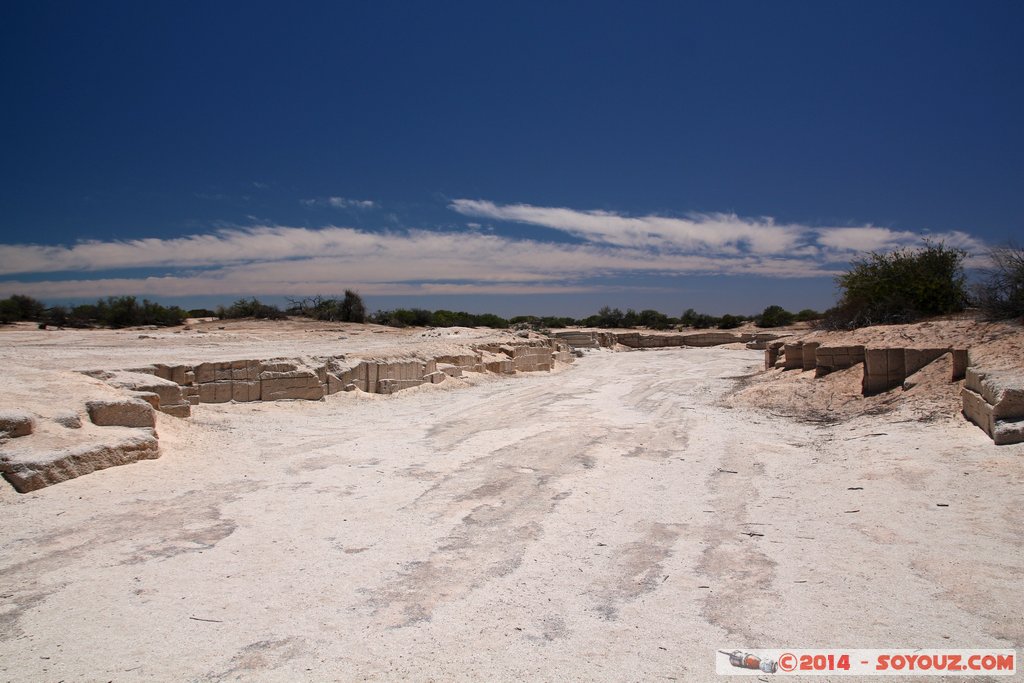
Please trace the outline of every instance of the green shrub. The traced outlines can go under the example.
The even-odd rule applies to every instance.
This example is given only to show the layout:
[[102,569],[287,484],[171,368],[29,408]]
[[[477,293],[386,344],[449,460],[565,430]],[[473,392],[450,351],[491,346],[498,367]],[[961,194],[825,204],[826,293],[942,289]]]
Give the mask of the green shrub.
[[717,327],[720,329],[734,329],[742,325],[744,321],[744,318],[740,316],[736,316],[729,314],[724,314],[719,320]]
[[374,323],[396,327],[416,326],[421,327],[451,327],[455,326],[470,327],[489,327],[497,329],[503,329],[509,327],[509,321],[494,314],[474,314],[461,311],[455,312],[442,309],[433,312],[423,309],[397,309],[388,311],[377,311],[370,319]]
[[826,326],[849,329],[876,324],[912,322],[924,317],[947,314],[962,310],[967,299],[962,263],[967,254],[963,250],[925,241],[924,246],[917,249],[901,249],[885,253],[873,252],[852,262],[849,272],[837,277],[837,284],[842,292],[839,303],[826,314]]
[[277,306],[264,304],[254,297],[248,299],[244,298],[236,301],[229,307],[219,306],[216,312],[218,318],[225,319],[250,318],[277,320],[288,317]]
[[823,315],[813,309],[804,309],[795,314],[794,320],[798,322],[807,322],[821,319]]
[[367,316],[365,306],[360,296],[352,290],[345,290],[344,299],[325,298],[319,295],[298,300],[290,300],[291,305],[288,310],[290,314],[306,316],[318,320],[337,322],[346,322],[365,323]]
[[1011,245],[993,248],[989,253],[991,264],[983,281],[973,288],[973,302],[988,319],[994,320],[1024,317],[1024,249]]
[[577,321],[570,317],[539,316],[524,315],[526,316],[516,316],[508,320],[509,325],[517,325],[524,324],[529,326],[535,330],[546,329],[558,329],[576,325]]
[[606,306],[600,308],[596,315],[592,316],[588,319],[590,326],[609,328],[619,328],[624,326],[625,314],[619,309]]
[[786,326],[792,324],[795,318],[794,314],[777,305],[771,305],[766,307],[756,321],[758,327],[766,328]]
[[714,327],[719,324],[720,319],[711,315],[702,313],[697,313],[692,307],[683,312],[679,322],[684,326],[691,327],[697,329],[704,329]]
[[669,317],[665,314],[652,309],[645,309],[638,314],[639,324],[650,329],[659,330],[663,330],[670,329],[672,325]]
[[97,304],[83,304],[68,308],[61,306],[54,306],[43,310],[38,319],[43,324],[65,327],[88,327],[103,326],[117,328],[145,325],[168,326],[180,325],[188,315],[184,310],[177,306],[167,307],[144,298],[140,304],[134,296],[120,296],[97,300]]
[[0,301],[0,322],[5,324],[16,321],[39,321],[43,319],[46,308],[42,302],[29,296],[16,294]]

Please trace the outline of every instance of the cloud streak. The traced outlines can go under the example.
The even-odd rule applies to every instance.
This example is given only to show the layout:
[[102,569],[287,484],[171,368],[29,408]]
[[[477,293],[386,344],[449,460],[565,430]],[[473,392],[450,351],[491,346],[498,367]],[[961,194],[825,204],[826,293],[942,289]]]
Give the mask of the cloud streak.
[[[499,205],[487,200],[457,199],[450,203],[451,209],[465,216],[546,227],[592,243],[689,253],[716,254],[724,258],[742,254],[763,256],[794,255],[825,258],[869,250],[889,249],[919,244],[922,234],[868,225],[856,227],[815,227],[796,224],[778,224],[771,217],[743,218],[731,213],[694,214],[681,218],[652,215],[633,217],[606,211],[533,206],[528,204]],[[982,249],[983,245],[968,234],[958,231],[930,234],[934,239],[972,250]]]
[[364,210],[373,209],[378,207],[377,203],[371,200],[359,200],[336,196],[332,196],[324,198],[304,199],[299,202],[306,207],[329,207],[341,209],[359,209]]
[[[44,298],[85,298],[125,293],[151,296],[246,295],[299,295],[336,292],[351,286],[368,295],[509,294],[564,294],[621,289],[620,278],[647,278],[636,287],[650,287],[650,278],[692,275],[748,275],[775,278],[829,277],[839,272],[836,265],[858,252],[919,244],[921,234],[874,226],[818,227],[778,223],[768,218],[748,219],[729,214],[702,214],[681,218],[657,216],[632,217],[604,211],[498,204],[484,200],[456,199],[449,208],[467,217],[546,227],[564,235],[562,240],[543,240],[471,229],[442,231],[414,230],[376,232],[334,225],[317,229],[272,225],[241,227],[175,238],[80,242],[70,245],[0,244],[0,294],[20,292]],[[931,236],[968,249],[980,249],[980,242],[963,232]],[[108,272],[138,269],[139,277],[109,277]]]

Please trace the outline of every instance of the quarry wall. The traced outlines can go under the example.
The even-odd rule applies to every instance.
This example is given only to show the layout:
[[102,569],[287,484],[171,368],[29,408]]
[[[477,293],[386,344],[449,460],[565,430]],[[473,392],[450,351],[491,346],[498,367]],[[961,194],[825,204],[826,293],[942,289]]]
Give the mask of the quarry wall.
[[749,348],[764,348],[766,369],[813,371],[816,378],[857,365],[863,365],[862,394],[869,396],[902,387],[910,376],[947,353],[952,357],[952,381],[964,380],[962,415],[980,427],[997,444],[1024,442],[1024,379],[1019,372],[985,370],[972,363],[967,350],[949,347],[885,347],[824,345],[816,342],[780,341],[778,335],[718,332],[667,334],[636,332],[566,331],[549,338],[475,345],[447,355],[379,359],[338,357],[246,359],[188,364],[154,364],[120,370],[83,371],[122,392],[120,398],[87,401],[82,412],[71,408],[44,422],[25,410],[0,411],[0,473],[20,492],[31,491],[107,467],[159,457],[155,411],[186,419],[198,404],[287,400],[318,400],[344,390],[388,395],[416,386],[439,383],[471,373],[512,374],[553,370],[557,363],[572,363],[575,349],[701,347],[746,341]]
[[0,434],[6,442],[0,452],[0,472],[20,493],[28,492],[107,467],[159,457],[155,412],[159,411],[178,418],[189,418],[194,406],[205,403],[293,400],[318,400],[344,390],[389,395],[415,386],[440,383],[468,372],[512,375],[522,372],[550,371],[559,363],[571,363],[576,359],[569,345],[557,339],[527,339],[511,343],[475,345],[453,355],[375,359],[347,359],[343,357],[247,359],[189,364],[155,364],[121,370],[96,370],[83,372],[121,391],[121,398],[88,401],[83,408],[89,422],[84,425],[78,410],[71,409],[61,418],[43,421],[27,411],[0,411]]
[[903,387],[909,377],[940,357],[950,353],[952,364],[951,381],[966,380],[961,394],[963,415],[982,429],[998,445],[1024,442],[1024,376],[1017,370],[987,370],[977,366],[972,360],[967,349],[950,347],[907,347],[825,346],[812,342],[772,342],[765,349],[765,369],[780,368],[787,370],[814,371],[817,378],[835,371],[861,364],[863,368],[862,395],[871,396]]

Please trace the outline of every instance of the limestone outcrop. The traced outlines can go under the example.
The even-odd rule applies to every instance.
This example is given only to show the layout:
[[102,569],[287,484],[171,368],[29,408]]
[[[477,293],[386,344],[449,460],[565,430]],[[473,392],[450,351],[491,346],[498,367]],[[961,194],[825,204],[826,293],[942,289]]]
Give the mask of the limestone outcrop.
[[32,433],[35,428],[35,416],[26,411],[20,410],[5,410],[0,413],[0,435],[15,438],[26,436]]
[[591,331],[574,330],[572,331],[561,331],[553,333],[554,337],[562,341],[570,346],[574,349],[586,349],[611,348],[615,346],[615,336],[610,333]]
[[966,380],[962,392],[962,412],[966,418],[981,427],[997,445],[1024,442],[1024,377],[1019,370],[987,370],[973,366],[967,349],[944,346],[926,347],[922,346],[873,348],[860,345],[838,346],[823,346],[818,343],[796,341],[789,343],[774,340],[765,347],[765,370],[782,367],[786,370],[814,371],[816,378],[863,363],[862,395],[870,396],[901,388],[908,388],[908,380],[924,367],[949,354],[952,381]]
[[151,430],[111,428],[110,434],[97,435],[85,442],[59,447],[40,448],[31,446],[6,448],[0,454],[0,471],[19,493],[29,492],[105,468],[159,457],[157,436]]
[[[122,371],[94,371],[86,373],[115,387],[127,390],[137,397],[146,400],[155,409],[177,417],[186,417],[190,415],[190,405],[182,384],[171,379],[172,372],[166,372],[166,377],[160,377],[160,369],[156,366],[145,367]],[[177,374],[184,383],[188,378]]]
[[741,342],[753,341],[754,335],[747,333],[736,334],[727,332],[703,332],[680,334],[661,334],[638,332],[615,333],[617,343],[633,348],[657,348],[686,346],[693,347],[704,347]]
[[816,342],[805,342],[797,341],[790,343],[776,341],[769,343],[765,350],[765,370],[780,367],[786,370],[814,371],[817,378],[860,364],[864,366],[862,395],[869,396],[903,386],[908,377],[947,353],[952,355],[952,381],[964,379],[967,368],[967,350],[947,347],[926,347],[869,348],[862,345],[826,346]]
[[[156,427],[156,411],[177,417],[189,417],[195,404],[210,403],[289,400],[322,400],[328,395],[343,391],[391,394],[416,386],[441,383],[469,372],[511,374],[552,370],[557,362],[568,363],[576,360],[568,343],[552,339],[528,339],[506,343],[477,345],[457,354],[425,358],[418,357],[367,359],[348,359],[344,357],[247,359],[174,365],[156,364],[122,370],[94,370],[81,373],[115,388],[114,396],[86,401],[85,410],[91,424],[84,425],[75,410],[61,410],[45,421],[50,432],[44,438],[18,439],[30,443],[0,450],[0,472],[20,492],[30,491],[107,467],[159,456]],[[26,411],[0,412],[0,439],[29,436],[36,431],[37,417]]]
[[966,372],[967,351],[963,349],[953,349],[946,347],[937,348],[900,348],[866,349],[864,356],[865,369],[863,384],[863,394],[867,396],[883,392],[902,386],[908,377],[935,360],[947,353],[951,353],[953,360],[953,371],[951,379],[956,380],[963,379]]
[[1024,442],[1024,375],[1018,370],[986,370],[976,367],[967,367],[965,385],[962,391],[963,413],[966,418],[980,427],[998,445]]
[[817,344],[805,344],[806,349],[804,353],[806,358],[804,365],[807,370],[814,369],[816,377],[821,377],[832,372],[852,367],[865,361],[865,347],[861,345],[829,346],[821,346]]
[[554,337],[566,343],[573,349],[615,348],[616,344],[636,349],[679,347],[704,347],[741,342],[748,343],[749,348],[764,348],[769,341],[776,339],[780,336],[772,333],[737,333],[714,331],[669,334],[657,332],[634,331],[622,332],[604,332],[589,330],[554,331]]
[[98,426],[114,426],[144,428],[155,428],[155,417],[152,404],[136,396],[123,399],[115,400],[94,400],[86,402],[86,408],[91,421]]
[[575,360],[570,345],[558,339],[531,339],[518,342],[477,345],[460,354],[423,357],[349,360],[342,356],[310,359],[280,358],[261,360],[250,359],[201,363],[194,365],[176,365],[156,364],[126,371],[96,371],[88,373],[117,387],[130,390],[163,412],[179,417],[188,417],[192,405],[211,403],[286,400],[318,400],[340,391],[358,390],[369,393],[389,394],[423,384],[436,384],[466,372],[490,372],[500,374],[524,372],[551,371],[556,362],[569,363]]

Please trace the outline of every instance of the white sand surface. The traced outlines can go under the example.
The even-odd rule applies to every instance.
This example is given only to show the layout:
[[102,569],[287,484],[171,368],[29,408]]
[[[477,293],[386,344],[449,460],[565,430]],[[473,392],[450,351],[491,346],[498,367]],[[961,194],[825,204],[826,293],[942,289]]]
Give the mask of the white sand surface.
[[739,379],[762,365],[762,353],[716,349],[674,350],[589,354],[565,372],[480,381],[475,386],[429,385],[386,397],[339,393],[324,401],[201,405],[187,421],[159,415],[162,458],[101,471],[21,496],[0,486],[0,678],[13,681],[424,680],[713,680],[714,650],[721,647],[1024,647],[1024,445],[996,447],[982,431],[962,420],[919,421],[895,415],[816,425],[721,403]]

